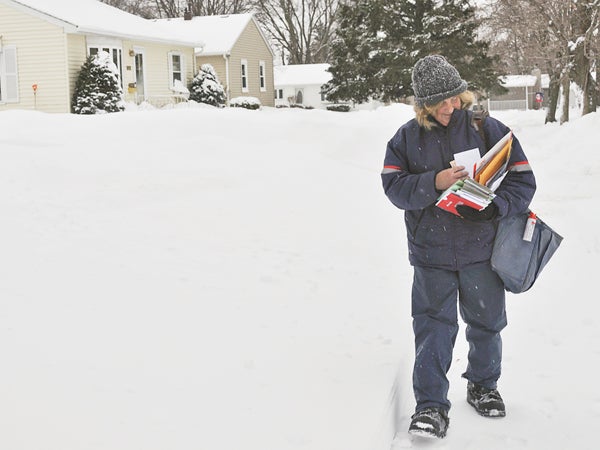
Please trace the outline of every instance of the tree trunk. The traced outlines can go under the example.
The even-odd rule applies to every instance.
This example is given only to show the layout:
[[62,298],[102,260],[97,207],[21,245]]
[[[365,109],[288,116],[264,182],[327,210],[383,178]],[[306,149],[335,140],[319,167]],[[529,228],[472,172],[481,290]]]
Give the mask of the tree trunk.
[[570,90],[570,78],[566,73],[561,82],[561,88],[562,108],[560,120],[561,125],[564,123],[569,121],[569,112]]
[[552,122],[556,122],[556,112],[558,104],[559,95],[560,89],[560,85],[559,78],[557,74],[552,71],[550,74],[548,107],[546,116],[545,123]]
[[589,94],[589,88],[590,82],[589,71],[584,76],[582,86],[581,85],[582,91],[583,100],[582,109],[582,114],[583,116],[593,111],[591,109],[592,107],[590,103],[591,101]]
[[595,112],[597,108],[598,92],[598,84],[594,79],[592,75],[591,70],[587,70],[583,79],[582,86],[581,86],[583,93],[583,100],[582,115],[585,115],[589,113]]

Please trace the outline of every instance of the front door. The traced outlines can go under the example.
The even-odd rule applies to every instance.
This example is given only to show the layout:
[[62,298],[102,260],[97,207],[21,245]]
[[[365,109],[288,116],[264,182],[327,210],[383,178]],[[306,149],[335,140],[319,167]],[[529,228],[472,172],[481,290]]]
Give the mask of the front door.
[[144,65],[144,57],[143,52],[136,50],[135,57],[135,70],[136,94],[136,99],[138,103],[139,103],[145,100],[145,96]]

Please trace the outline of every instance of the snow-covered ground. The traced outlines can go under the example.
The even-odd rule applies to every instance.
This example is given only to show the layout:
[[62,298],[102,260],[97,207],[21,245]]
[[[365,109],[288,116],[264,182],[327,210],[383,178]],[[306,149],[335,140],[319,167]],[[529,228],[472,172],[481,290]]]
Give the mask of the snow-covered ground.
[[440,442],[411,438],[405,433],[414,405],[411,383],[413,348],[409,304],[411,269],[408,263],[402,214],[384,197],[379,175],[387,141],[412,114],[410,107],[400,105],[349,113],[298,110],[185,108],[159,111],[136,111],[100,116],[50,115],[28,111],[0,112],[0,450],[382,450],[410,448],[477,450],[596,449],[600,399],[597,377],[600,359],[600,307],[597,283],[600,217],[596,206],[600,172],[600,115],[592,114],[564,124],[544,124],[544,112],[503,112],[495,115],[514,129],[530,159],[540,184],[532,208],[566,238],[531,292],[508,296],[509,325],[504,334],[504,371],[499,386],[508,407],[505,420],[481,419],[465,402],[465,381],[459,377],[466,365],[466,343],[460,334],[451,371],[451,423],[448,436]]

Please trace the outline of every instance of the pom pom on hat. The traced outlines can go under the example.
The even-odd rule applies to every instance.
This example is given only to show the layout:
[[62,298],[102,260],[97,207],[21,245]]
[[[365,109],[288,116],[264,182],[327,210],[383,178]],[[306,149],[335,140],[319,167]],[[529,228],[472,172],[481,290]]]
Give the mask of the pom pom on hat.
[[412,74],[412,83],[415,99],[415,103],[419,106],[434,105],[446,99],[457,95],[467,90],[467,82],[461,78],[459,73],[456,68],[449,63],[443,56],[437,55],[430,55],[421,59],[415,64]]

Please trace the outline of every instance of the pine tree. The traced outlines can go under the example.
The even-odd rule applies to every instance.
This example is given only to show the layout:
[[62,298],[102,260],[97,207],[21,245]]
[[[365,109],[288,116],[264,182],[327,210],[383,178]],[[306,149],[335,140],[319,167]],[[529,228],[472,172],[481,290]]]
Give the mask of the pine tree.
[[225,90],[219,81],[216,73],[212,65],[208,64],[204,64],[198,73],[194,78],[190,86],[190,100],[215,106],[224,106],[226,99]]
[[403,100],[413,94],[411,78],[412,68],[418,59],[429,54],[442,54],[457,68],[472,90],[502,89],[496,80],[500,74],[494,67],[497,63],[497,59],[488,55],[489,43],[476,39],[479,24],[475,17],[475,11],[468,0],[349,0],[340,7],[338,36],[333,45],[333,62],[330,68],[334,78],[326,87],[327,96],[333,100],[350,100],[362,103],[370,98],[385,101]]
[[331,45],[332,63],[329,70],[334,78],[324,86],[323,91],[331,101],[350,100],[360,103],[367,101],[375,94],[375,84],[374,79],[377,72],[371,51],[377,47],[377,26],[376,22],[378,5],[374,0],[354,0],[341,3],[338,9],[338,32]]
[[124,111],[123,92],[117,74],[117,70],[107,53],[101,52],[94,56],[89,56],[83,64],[77,79],[72,101],[72,109],[75,114],[94,114]]
[[[431,29],[424,28],[429,45],[425,48],[430,53],[438,53],[443,55],[457,68],[463,79],[468,81],[470,90],[483,92],[487,90],[491,90],[500,93],[505,91],[498,82],[498,77],[505,74],[500,69],[499,57],[489,55],[490,42],[485,40],[477,38],[480,22],[475,16],[475,9],[469,0],[446,0],[437,5],[433,0],[421,0],[425,5],[423,17],[418,19],[424,23],[431,24]],[[422,52],[418,57],[426,56]]]

